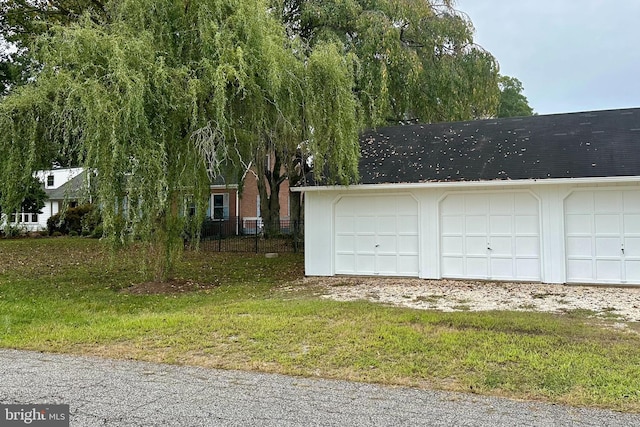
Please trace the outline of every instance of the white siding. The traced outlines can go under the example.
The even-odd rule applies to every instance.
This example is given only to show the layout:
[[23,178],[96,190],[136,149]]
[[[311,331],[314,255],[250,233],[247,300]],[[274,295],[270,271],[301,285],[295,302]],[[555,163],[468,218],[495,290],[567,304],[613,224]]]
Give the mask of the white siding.
[[[624,243],[626,259],[606,263],[620,268],[620,280],[606,281],[598,280],[598,276],[581,277],[580,280],[595,283],[640,283],[640,186],[637,182],[621,183],[582,182],[577,184],[568,183],[508,185],[489,183],[485,186],[461,184],[442,186],[426,184],[424,188],[403,188],[403,194],[409,195],[417,201],[418,207],[419,251],[418,274],[409,269],[406,273],[424,278],[436,279],[444,276],[443,260],[449,243],[443,243],[440,233],[443,229],[453,236],[456,232],[453,218],[440,216],[441,202],[449,197],[478,194],[478,203],[483,204],[483,199],[492,200],[486,195],[493,195],[495,200],[502,199],[501,194],[528,194],[526,200],[513,200],[514,211],[507,215],[497,211],[493,212],[489,202],[488,215],[484,217],[485,226],[490,236],[492,225],[497,231],[497,237],[505,237],[499,243],[510,245],[512,253],[504,256],[501,262],[503,267],[516,265],[517,270],[518,258],[529,264],[528,271],[537,270],[537,275],[512,275],[517,280],[537,280],[547,283],[563,283],[577,281],[566,273],[573,267],[567,254],[575,254],[569,246],[577,243],[565,236],[573,237],[571,230],[575,225],[573,215],[589,214],[583,208],[572,206],[567,206],[570,213],[565,216],[565,202],[575,192],[602,192],[609,201],[602,201],[602,206],[609,206],[613,213],[602,213],[610,216],[597,218],[601,227],[608,227],[605,234],[610,232],[617,235],[616,245]],[[369,187],[353,186],[349,187],[307,192],[305,196],[305,255],[306,275],[333,275],[338,273],[336,265],[335,203],[345,196],[367,197],[394,194],[390,186],[380,190]],[[513,255],[513,244],[527,247],[522,257]],[[527,214],[532,200],[536,200],[538,209],[534,216]],[[508,279],[508,273],[499,276],[488,274],[485,278]],[[603,236],[600,251],[605,249],[605,241],[611,243],[616,237],[607,239]],[[473,222],[473,216],[464,220]],[[533,257],[536,248],[538,253]],[[593,215],[591,221],[596,221]]]

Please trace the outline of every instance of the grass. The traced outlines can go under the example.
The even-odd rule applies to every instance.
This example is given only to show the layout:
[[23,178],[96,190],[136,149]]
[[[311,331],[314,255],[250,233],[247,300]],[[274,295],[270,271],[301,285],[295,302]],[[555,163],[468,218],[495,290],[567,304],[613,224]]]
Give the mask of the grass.
[[[14,348],[222,368],[250,370],[452,390],[640,412],[640,334],[612,329],[609,319],[591,319],[589,314],[576,311],[563,315],[522,312],[465,312],[451,313],[390,307],[366,302],[337,302],[318,298],[318,289],[310,289],[301,282],[303,259],[298,253],[267,259],[263,255],[212,253],[187,253],[177,269],[178,280],[198,290],[159,294],[134,293],[143,278],[136,249],[112,257],[99,241],[79,238],[0,240],[0,347]],[[638,325],[632,323],[630,330],[638,331]]]

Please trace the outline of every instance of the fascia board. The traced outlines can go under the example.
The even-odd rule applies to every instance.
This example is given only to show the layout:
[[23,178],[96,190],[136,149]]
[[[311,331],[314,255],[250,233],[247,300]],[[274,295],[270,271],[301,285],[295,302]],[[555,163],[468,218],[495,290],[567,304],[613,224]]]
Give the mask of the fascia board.
[[408,190],[412,189],[478,187],[504,187],[537,185],[595,184],[640,183],[640,176],[620,176],[618,177],[560,178],[517,180],[472,181],[442,182],[408,183],[364,184],[357,184],[346,186],[318,186],[300,187],[290,188],[294,192],[311,192],[334,191],[361,191],[384,190]]

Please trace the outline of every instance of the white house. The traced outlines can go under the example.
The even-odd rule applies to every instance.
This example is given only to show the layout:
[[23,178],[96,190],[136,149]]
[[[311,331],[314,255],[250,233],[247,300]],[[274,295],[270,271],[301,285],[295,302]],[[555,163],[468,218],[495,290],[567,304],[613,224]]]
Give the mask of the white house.
[[37,231],[47,229],[47,220],[52,216],[58,213],[61,208],[64,201],[69,199],[74,200],[79,190],[84,182],[83,168],[56,168],[58,169],[45,170],[36,172],[35,176],[39,179],[48,198],[45,202],[45,205],[40,213],[30,213],[22,212],[8,215],[10,223],[27,231]]
[[346,187],[314,185],[293,190],[305,192],[305,274],[313,276],[353,275],[407,276],[433,279],[448,278],[523,281],[554,283],[640,284],[640,108],[529,117],[391,127],[369,132],[361,137],[360,183]]

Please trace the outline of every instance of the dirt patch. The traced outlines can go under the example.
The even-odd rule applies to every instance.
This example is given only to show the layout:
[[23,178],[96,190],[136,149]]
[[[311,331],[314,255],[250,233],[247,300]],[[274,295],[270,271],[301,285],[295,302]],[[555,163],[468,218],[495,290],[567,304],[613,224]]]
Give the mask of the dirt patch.
[[188,280],[182,279],[176,279],[164,282],[151,281],[133,285],[127,288],[122,289],[121,292],[136,295],[176,294],[196,291],[201,290],[210,289],[220,286],[217,284],[203,284]]
[[299,284],[315,288],[320,297],[343,301],[363,300],[420,309],[447,311],[531,311],[565,313],[574,311],[583,312],[597,318],[627,322],[640,322],[640,287],[630,288],[595,286],[554,285],[536,283],[518,283],[479,281],[447,280],[431,280],[407,278],[345,277],[307,277]]

